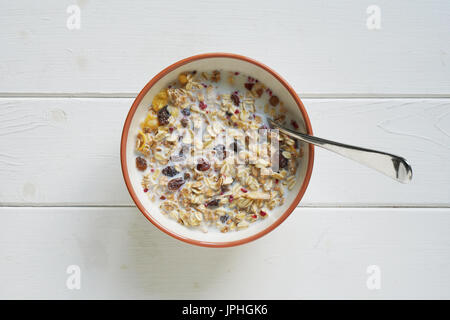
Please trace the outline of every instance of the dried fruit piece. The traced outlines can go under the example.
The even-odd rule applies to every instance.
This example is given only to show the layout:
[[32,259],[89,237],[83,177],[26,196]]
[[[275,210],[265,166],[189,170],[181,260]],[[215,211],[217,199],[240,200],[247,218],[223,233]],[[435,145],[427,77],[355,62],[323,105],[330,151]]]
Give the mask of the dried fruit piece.
[[251,91],[254,85],[254,83],[245,83],[244,85],[247,90]]
[[206,206],[209,207],[217,207],[219,205],[220,201],[220,199],[216,199],[212,200],[208,202],[207,202]]
[[181,122],[181,124],[183,127],[187,127],[189,123],[189,120],[185,117],[183,118],[182,118],[180,122]]
[[239,96],[235,93],[234,92],[231,96],[231,100],[233,101],[234,105],[239,106],[240,102],[240,100]]
[[299,127],[299,126],[296,121],[292,120],[291,121],[291,125],[296,129],[300,128]]
[[197,163],[197,170],[202,171],[206,171],[210,169],[210,165],[208,161],[203,158],[200,158]]
[[162,174],[166,176],[172,177],[178,174],[178,172],[175,168],[174,166],[169,166],[165,167],[162,171]]
[[168,111],[168,107],[166,104],[166,106],[159,110],[158,113],[158,121],[160,125],[167,125],[169,122],[170,112]]
[[273,106],[274,106],[278,105],[279,101],[279,98],[277,96],[273,95],[269,100],[269,103]]
[[279,167],[282,168],[283,168],[287,167],[288,163],[288,159],[283,156],[283,155],[279,153],[278,155],[279,157]]
[[142,171],[146,170],[147,166],[147,162],[144,158],[140,157],[137,157],[136,160],[136,166],[138,170]]
[[186,116],[190,116],[191,113],[189,108],[185,108],[181,110],[181,113]]
[[168,189],[172,191],[178,190],[185,182],[183,178],[179,177],[181,178],[176,178],[169,181],[168,184]]
[[186,180],[190,179],[190,174],[186,172],[185,174],[184,172],[184,179]]
[[205,110],[207,108],[207,104],[206,104],[202,101],[199,102],[199,107],[201,110]]

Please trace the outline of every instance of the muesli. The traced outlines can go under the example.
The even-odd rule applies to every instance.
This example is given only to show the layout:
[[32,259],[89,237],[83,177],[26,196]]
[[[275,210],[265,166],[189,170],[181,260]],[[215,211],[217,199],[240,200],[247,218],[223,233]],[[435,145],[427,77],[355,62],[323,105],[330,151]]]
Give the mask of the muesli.
[[[156,94],[138,133],[136,143],[136,168],[142,172],[142,188],[152,201],[158,202],[162,212],[187,227],[198,227],[206,233],[210,227],[216,227],[222,232],[244,229],[254,222],[268,217],[272,209],[283,204],[285,200],[285,193],[293,189],[296,184],[296,170],[303,153],[300,144],[283,134],[268,128],[266,116],[286,125],[286,111],[281,100],[268,88],[257,79],[235,72],[216,70],[209,72],[186,72],[179,75],[178,79]],[[299,128],[295,120],[287,124]]]

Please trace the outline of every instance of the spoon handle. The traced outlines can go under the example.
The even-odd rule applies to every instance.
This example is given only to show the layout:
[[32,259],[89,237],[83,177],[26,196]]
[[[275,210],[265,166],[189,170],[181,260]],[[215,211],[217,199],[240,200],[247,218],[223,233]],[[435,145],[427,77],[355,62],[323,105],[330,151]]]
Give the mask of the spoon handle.
[[391,154],[383,152],[340,143],[301,133],[285,128],[270,119],[269,120],[270,124],[289,136],[314,145],[327,149],[378,171],[393,179],[402,183],[408,183],[412,178],[412,169],[411,167],[404,158]]

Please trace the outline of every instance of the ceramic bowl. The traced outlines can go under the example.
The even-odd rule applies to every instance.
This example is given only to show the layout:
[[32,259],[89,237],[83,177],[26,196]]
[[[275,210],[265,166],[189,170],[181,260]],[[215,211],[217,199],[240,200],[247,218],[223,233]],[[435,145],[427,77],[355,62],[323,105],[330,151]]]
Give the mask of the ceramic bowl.
[[284,205],[277,207],[270,211],[269,217],[251,224],[247,229],[225,233],[214,230],[204,233],[198,228],[189,228],[179,224],[162,213],[157,204],[150,201],[147,193],[142,190],[141,183],[141,177],[135,165],[135,145],[140,123],[144,119],[155,94],[175,80],[180,73],[193,70],[202,71],[221,70],[238,71],[257,79],[271,88],[272,92],[278,96],[288,111],[288,119],[294,119],[299,125],[300,131],[312,134],[311,124],[304,106],[292,87],[277,73],[263,64],[254,60],[240,55],[225,53],[208,53],[190,57],[177,62],[163,70],[152,79],[148,83],[140,92],[132,105],[124,124],[121,142],[121,163],[124,179],[128,190],[136,205],[146,218],[161,230],[173,237],[191,244],[210,247],[226,247],[244,244],[261,237],[274,229],[279,225],[290,215],[300,202],[307,188],[313,168],[314,150],[312,145],[302,145],[304,152],[297,171],[297,182],[294,188],[287,194]]

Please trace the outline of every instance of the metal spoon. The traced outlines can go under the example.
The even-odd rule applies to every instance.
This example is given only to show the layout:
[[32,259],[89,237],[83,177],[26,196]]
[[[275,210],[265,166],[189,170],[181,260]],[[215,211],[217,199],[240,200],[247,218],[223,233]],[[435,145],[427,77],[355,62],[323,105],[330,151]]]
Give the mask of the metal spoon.
[[412,169],[411,167],[404,158],[391,154],[379,151],[349,145],[320,138],[288,129],[282,126],[270,119],[268,119],[271,126],[278,128],[280,132],[302,141],[321,147],[353,160],[378,171],[402,183],[408,183],[412,178]]

